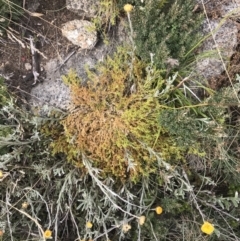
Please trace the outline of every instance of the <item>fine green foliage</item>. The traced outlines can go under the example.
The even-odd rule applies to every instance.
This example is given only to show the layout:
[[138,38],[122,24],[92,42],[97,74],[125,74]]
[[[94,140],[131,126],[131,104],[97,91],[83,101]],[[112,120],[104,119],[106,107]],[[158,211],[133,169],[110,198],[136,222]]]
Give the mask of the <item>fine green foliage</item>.
[[136,46],[136,52],[144,61],[149,62],[151,61],[151,55],[153,55],[154,62],[158,68],[166,68],[175,66],[179,63],[181,65],[185,63],[192,55],[187,53],[195,46],[199,39],[198,32],[199,25],[202,18],[199,14],[192,12],[196,3],[192,0],[171,0],[164,4],[158,0],[153,0],[151,1],[144,1],[141,7],[139,6],[135,8],[131,16],[134,32],[135,30],[134,39]]
[[[3,109],[3,107],[7,104],[10,98],[9,94],[6,87],[4,83],[4,79],[2,78],[0,78],[0,106],[1,110],[4,110]],[[7,136],[12,132],[11,129],[12,129],[11,126],[7,125],[4,125],[5,121],[4,120],[4,116],[3,111],[2,111],[1,111],[0,126],[0,140],[1,140]],[[7,148],[0,143],[0,155],[4,154],[8,152],[8,148]]]
[[9,96],[6,85],[4,84],[4,80],[1,76],[0,78],[0,107],[2,108],[7,102],[9,98]]

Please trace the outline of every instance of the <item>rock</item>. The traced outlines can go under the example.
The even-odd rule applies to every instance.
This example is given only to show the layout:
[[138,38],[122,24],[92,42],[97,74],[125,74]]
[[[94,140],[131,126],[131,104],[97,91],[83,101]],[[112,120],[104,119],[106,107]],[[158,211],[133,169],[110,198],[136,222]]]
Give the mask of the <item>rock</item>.
[[79,46],[83,49],[92,49],[95,45],[97,41],[97,33],[94,29],[94,25],[90,21],[84,20],[75,20],[67,22],[63,25],[62,30],[62,34],[70,41],[75,45]]
[[27,71],[28,71],[32,69],[32,65],[29,63],[25,63],[24,66]]
[[57,69],[58,64],[57,60],[53,59],[48,61],[48,63],[43,67],[45,67],[46,75],[47,75],[45,80],[32,88],[31,93],[32,98],[31,98],[30,102],[33,109],[35,108],[39,108],[39,111],[40,110],[38,114],[42,115],[46,115],[47,110],[46,106],[51,107],[53,107],[61,109],[67,109],[67,107],[70,102],[70,91],[68,87],[64,84],[62,80],[59,72],[55,72],[56,67]]
[[224,15],[231,14],[239,14],[240,0],[228,0],[230,1],[225,1],[222,5],[221,7]]
[[71,11],[76,13],[81,16],[89,17],[93,17],[96,15],[97,11],[98,10],[100,5],[100,1],[98,0],[67,0],[66,3],[66,8]]
[[[94,69],[95,65],[113,51],[110,47],[103,44],[99,44],[98,48],[91,50],[85,51],[87,50],[80,51],[75,54],[59,69],[58,67],[60,63],[57,58],[49,60],[47,64],[43,67],[46,73],[46,79],[32,88],[31,93],[30,105],[33,107],[32,110],[36,114],[40,114],[41,116],[45,116],[50,108],[57,108],[62,110],[66,110],[69,108],[69,104],[71,100],[69,87],[64,84],[62,80],[62,76],[67,74],[72,68],[82,80],[83,82],[87,80],[86,65],[90,69]],[[63,60],[66,56],[62,56]]]
[[[210,20],[211,29],[213,30],[213,38],[211,34],[205,41],[200,51],[202,52],[198,60],[197,61],[197,73],[207,79],[216,76],[220,74],[224,71],[224,66],[218,53],[217,48],[219,49],[225,65],[227,64],[234,52],[237,45],[237,37],[238,31],[237,26],[235,22],[229,19],[225,20],[225,21],[221,26],[221,19],[215,20]],[[209,24],[206,20],[203,25],[203,35],[206,36],[210,33]],[[203,56],[201,59],[201,55]]]
[[[222,17],[226,16],[227,15],[237,14],[239,13],[240,1],[240,0],[226,0],[228,1],[222,0],[224,1],[205,1],[204,5],[208,12],[218,12],[219,15],[220,13]],[[201,5],[202,5],[202,1],[201,0],[197,0],[198,4]]]

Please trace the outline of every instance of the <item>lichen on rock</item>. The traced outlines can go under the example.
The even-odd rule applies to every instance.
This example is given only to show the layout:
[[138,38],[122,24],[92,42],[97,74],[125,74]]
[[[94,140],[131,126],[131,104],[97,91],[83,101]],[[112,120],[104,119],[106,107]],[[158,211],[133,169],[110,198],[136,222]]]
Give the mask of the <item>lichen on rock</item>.
[[82,16],[83,15],[87,17],[94,17],[97,12],[97,10],[99,6],[100,1],[98,0],[67,0],[66,3],[66,8],[71,11],[77,13],[77,14]]
[[92,49],[95,45],[97,41],[97,33],[95,30],[94,24],[89,21],[85,20],[74,20],[65,23],[62,28],[62,32],[63,36],[64,36],[75,45],[79,46],[83,49]]

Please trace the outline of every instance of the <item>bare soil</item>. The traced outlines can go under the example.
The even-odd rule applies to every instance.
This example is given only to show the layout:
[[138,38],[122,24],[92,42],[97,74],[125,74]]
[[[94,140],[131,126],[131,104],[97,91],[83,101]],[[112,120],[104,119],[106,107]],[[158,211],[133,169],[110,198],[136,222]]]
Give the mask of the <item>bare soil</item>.
[[[33,17],[26,11],[22,16],[18,23],[11,23],[12,32],[18,40],[13,42],[8,38],[4,39],[0,46],[0,68],[4,74],[14,74],[7,82],[11,90],[24,101],[28,100],[28,94],[31,90],[33,81],[32,79],[24,80],[24,78],[29,72],[25,67],[25,63],[32,63],[31,51],[29,47],[29,41],[27,38],[29,34],[40,41],[40,52],[47,57],[46,59],[41,56],[40,61],[41,66],[45,65],[47,61],[53,58],[60,57],[60,55],[67,55],[74,47],[67,39],[62,36],[60,28],[63,23],[76,19],[80,19],[80,17],[66,9],[66,0],[55,0],[51,1],[45,0],[39,0],[40,5],[34,12],[44,14],[40,17]],[[26,0],[25,8],[27,9],[32,0]],[[40,75],[44,79],[44,71],[43,69]],[[19,44],[20,40],[25,46],[25,48]]]

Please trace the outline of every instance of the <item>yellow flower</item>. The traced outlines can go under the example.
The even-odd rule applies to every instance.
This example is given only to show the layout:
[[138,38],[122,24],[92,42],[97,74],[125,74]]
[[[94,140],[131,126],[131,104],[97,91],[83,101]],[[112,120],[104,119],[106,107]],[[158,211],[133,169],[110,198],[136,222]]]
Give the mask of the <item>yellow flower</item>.
[[1,169],[0,171],[0,179],[4,178],[3,177],[3,173]]
[[131,4],[125,4],[124,7],[124,11],[128,13],[132,11],[133,7]]
[[157,206],[155,209],[156,212],[159,216],[163,211],[163,210],[161,206]]
[[51,239],[52,237],[52,231],[48,229],[44,232],[44,238],[47,239]]
[[139,225],[143,225],[145,223],[146,217],[144,216],[140,216],[138,220],[139,224]]
[[130,225],[126,223],[127,224],[123,224],[122,226],[122,230],[125,234],[127,232],[131,229],[131,225]]
[[203,225],[201,227],[201,231],[206,234],[211,235],[213,232],[215,228],[214,227],[211,223],[204,221]]
[[2,237],[4,233],[4,231],[2,230],[0,230],[0,237]]
[[91,227],[92,229],[93,224],[92,223],[88,221],[86,224],[86,227],[90,229]]
[[29,203],[27,202],[23,202],[22,205],[22,209],[27,209],[29,205]]

